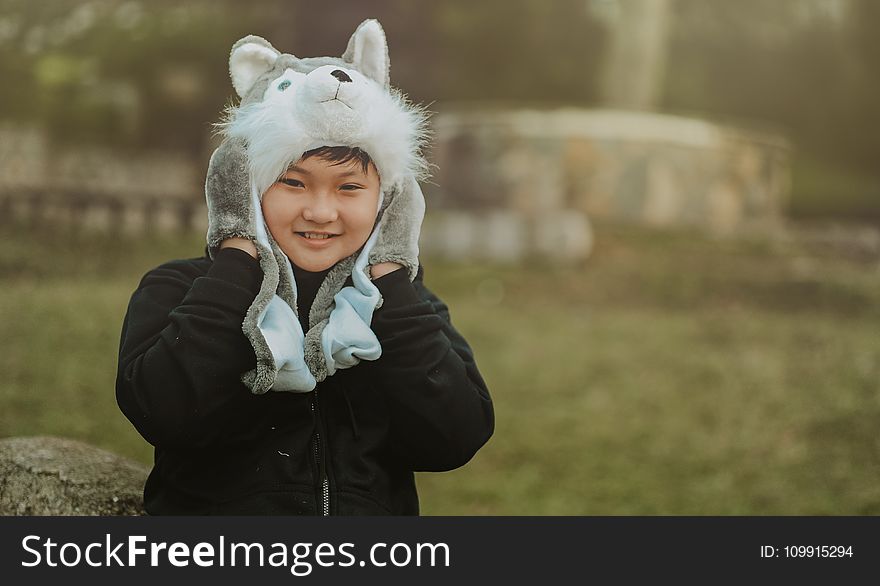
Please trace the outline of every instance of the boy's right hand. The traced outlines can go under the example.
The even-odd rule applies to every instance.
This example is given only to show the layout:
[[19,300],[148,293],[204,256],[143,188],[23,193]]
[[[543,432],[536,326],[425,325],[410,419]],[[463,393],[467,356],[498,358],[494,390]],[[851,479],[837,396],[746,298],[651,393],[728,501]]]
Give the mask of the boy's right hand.
[[208,212],[208,222],[207,243],[211,257],[227,239],[237,238],[250,241],[251,245],[256,241],[256,214],[252,202],[246,152],[244,142],[234,139],[228,139],[223,141],[211,156],[206,179],[205,189]]
[[393,269],[391,265],[396,264],[405,268],[411,282],[415,279],[419,266],[419,249],[418,242],[425,211],[425,201],[419,185],[415,177],[410,177],[401,185],[400,190],[393,194],[390,202],[384,212],[377,240],[369,255],[368,262],[371,266],[371,277],[375,279]]

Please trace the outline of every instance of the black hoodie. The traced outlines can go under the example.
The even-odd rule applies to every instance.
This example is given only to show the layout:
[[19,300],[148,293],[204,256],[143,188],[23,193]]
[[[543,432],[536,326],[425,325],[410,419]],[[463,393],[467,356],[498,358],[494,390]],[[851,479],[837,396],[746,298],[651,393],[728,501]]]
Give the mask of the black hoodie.
[[[396,270],[374,281],[384,300],[370,324],[383,348],[378,361],[364,361],[323,380],[312,393],[276,392],[254,395],[240,380],[241,374],[255,367],[254,351],[241,329],[243,320],[259,289],[263,276],[258,261],[242,251],[229,247],[218,252],[213,262],[207,257],[171,261],[147,273],[132,296],[122,328],[116,386],[117,405],[143,437],[155,447],[155,464],[143,491],[148,514],[235,514],[242,515],[345,514],[419,514],[413,471],[447,471],[465,465],[494,432],[494,412],[488,390],[478,370],[471,349],[451,323],[447,306],[423,285],[423,266],[411,284],[404,270]],[[307,308],[315,294],[309,277],[322,273],[307,273],[294,267],[301,293],[300,306]]]

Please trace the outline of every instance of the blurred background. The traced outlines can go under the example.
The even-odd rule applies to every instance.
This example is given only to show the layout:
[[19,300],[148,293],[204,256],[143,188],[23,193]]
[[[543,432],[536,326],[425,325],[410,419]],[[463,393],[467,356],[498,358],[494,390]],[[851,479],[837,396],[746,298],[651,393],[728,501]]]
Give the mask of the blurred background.
[[417,475],[425,514],[880,514],[880,217],[880,68],[880,4],[872,0],[498,0],[374,1],[0,0],[0,437],[52,435],[80,440],[149,465],[153,450],[120,414],[113,397],[119,334],[129,297],[146,271],[168,260],[203,254],[206,217],[202,188],[209,155],[216,144],[210,128],[234,97],[226,64],[232,43],[253,33],[298,56],[339,55],[363,18],[379,18],[389,39],[392,83],[433,112],[435,174],[425,188],[428,210],[421,238],[427,285],[449,304],[453,322],[470,342],[496,403],[497,434],[466,467],[450,473]]

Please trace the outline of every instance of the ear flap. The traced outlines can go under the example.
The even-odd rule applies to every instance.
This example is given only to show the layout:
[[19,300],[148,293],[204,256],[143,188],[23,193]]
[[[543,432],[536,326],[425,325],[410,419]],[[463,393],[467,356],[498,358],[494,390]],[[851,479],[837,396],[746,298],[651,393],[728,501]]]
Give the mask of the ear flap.
[[360,72],[376,81],[386,88],[390,86],[390,63],[387,44],[384,30],[378,21],[374,19],[368,19],[361,23],[351,37],[346,50],[341,58],[351,64]]
[[229,68],[231,80],[237,94],[243,99],[260,75],[270,70],[280,54],[269,42],[259,36],[249,35],[236,42],[231,51],[229,62]]

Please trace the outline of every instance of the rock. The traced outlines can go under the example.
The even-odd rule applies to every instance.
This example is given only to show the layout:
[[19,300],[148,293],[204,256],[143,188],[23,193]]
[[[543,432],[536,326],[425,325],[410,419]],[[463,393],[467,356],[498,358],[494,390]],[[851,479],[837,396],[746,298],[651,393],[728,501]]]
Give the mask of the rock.
[[143,515],[143,488],[148,472],[145,466],[81,442],[55,437],[36,436],[0,439],[0,515]]

